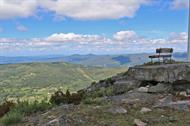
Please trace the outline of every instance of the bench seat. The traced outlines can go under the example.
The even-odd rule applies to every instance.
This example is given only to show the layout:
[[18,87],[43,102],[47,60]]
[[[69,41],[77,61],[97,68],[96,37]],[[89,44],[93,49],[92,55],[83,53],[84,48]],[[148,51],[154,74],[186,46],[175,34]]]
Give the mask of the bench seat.
[[172,57],[172,55],[170,54],[166,55],[152,55],[148,57],[151,58],[155,58],[168,57]]
[[163,63],[167,61],[167,58],[169,58],[171,62],[172,59],[170,58],[172,58],[173,48],[159,48],[157,49],[156,50],[156,54],[154,55],[149,56],[149,57],[151,60],[152,63],[153,61],[153,59],[156,58],[159,60],[160,63],[161,59],[160,58],[164,59],[163,60],[162,59]]

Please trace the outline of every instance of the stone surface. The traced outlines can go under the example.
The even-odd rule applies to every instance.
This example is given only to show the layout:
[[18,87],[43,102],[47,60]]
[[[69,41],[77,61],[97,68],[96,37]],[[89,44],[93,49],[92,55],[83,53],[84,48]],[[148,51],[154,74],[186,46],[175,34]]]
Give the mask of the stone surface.
[[129,92],[122,95],[113,96],[109,97],[110,101],[112,101],[116,103],[120,103],[120,102],[128,104],[139,103],[139,102],[142,103],[148,103],[155,102],[155,99],[157,102],[157,100],[159,96],[159,95],[150,94],[148,93],[144,93],[133,91],[134,92]]
[[162,83],[158,83],[158,84],[154,86],[150,86],[148,89],[148,92],[151,93],[160,93],[167,92],[172,89],[171,85]]
[[127,113],[127,110],[120,106],[116,106],[112,107],[107,111],[113,114],[123,114]]
[[138,88],[138,91],[143,93],[147,93],[148,92],[148,88],[146,87],[142,87]]
[[151,109],[144,107],[142,108],[141,108],[140,112],[143,113],[147,113],[153,111]]
[[186,89],[186,92],[189,96],[190,94],[190,89]]
[[116,81],[113,86],[114,88],[113,87],[114,91],[113,89],[114,94],[117,94],[115,95],[120,94],[121,94],[133,89],[137,88],[140,84],[140,82],[136,80],[119,80],[121,81]]
[[59,120],[57,119],[55,119],[51,121],[44,125],[45,126],[61,126],[59,124]]
[[172,83],[177,81],[184,80],[190,81],[190,63],[182,63],[178,64],[168,64],[158,65],[142,66],[138,66],[129,68],[128,72],[127,72],[126,76],[129,76],[130,78],[134,78],[135,80],[148,81],[167,82]]
[[182,111],[189,111],[190,101],[190,100],[183,100],[185,101],[180,101],[172,102],[174,101],[168,102],[170,101],[165,102],[167,101],[161,102],[159,103],[154,106],[154,107],[159,108],[164,108],[165,107],[177,110]]
[[147,123],[144,122],[139,119],[135,119],[134,122],[135,125],[138,126],[147,126]]
[[185,91],[183,91],[179,93],[180,96],[184,96],[187,97],[187,92]]

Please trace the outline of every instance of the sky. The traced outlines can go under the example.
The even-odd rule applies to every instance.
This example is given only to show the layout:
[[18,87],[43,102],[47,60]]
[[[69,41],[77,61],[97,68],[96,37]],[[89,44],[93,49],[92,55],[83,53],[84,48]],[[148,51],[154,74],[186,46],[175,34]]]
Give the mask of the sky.
[[86,54],[96,54],[100,55],[107,54],[124,54],[135,53],[154,52],[156,48],[165,47],[174,48],[174,52],[184,52],[187,50],[188,12],[188,0],[0,0],[0,56],[26,56],[57,55]]

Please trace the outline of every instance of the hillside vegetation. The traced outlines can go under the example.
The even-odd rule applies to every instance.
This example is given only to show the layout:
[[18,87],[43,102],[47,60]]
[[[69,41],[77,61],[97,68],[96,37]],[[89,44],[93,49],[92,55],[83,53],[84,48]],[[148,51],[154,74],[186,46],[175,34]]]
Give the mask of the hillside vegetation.
[[80,65],[76,65],[62,62],[56,62],[52,63],[36,63],[20,64],[4,65],[0,65],[0,97],[2,101],[6,97],[11,98],[36,99],[36,97],[47,97],[47,94],[50,94],[58,89],[64,90],[68,89],[71,91],[75,91],[83,88],[91,84],[92,82],[100,80],[111,76],[117,73],[123,72],[127,70],[127,68],[109,68],[93,67],[89,67]]

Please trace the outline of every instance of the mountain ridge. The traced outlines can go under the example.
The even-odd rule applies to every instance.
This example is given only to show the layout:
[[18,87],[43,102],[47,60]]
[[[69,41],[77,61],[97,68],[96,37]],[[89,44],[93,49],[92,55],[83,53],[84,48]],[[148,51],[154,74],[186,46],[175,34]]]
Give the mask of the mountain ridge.
[[[131,66],[132,66],[144,63],[150,61],[148,57],[148,56],[153,54],[149,53],[140,53],[138,54],[129,54],[111,55],[93,55],[95,54],[82,55],[76,54],[68,56],[55,55],[45,56],[26,56],[12,57],[0,56],[0,64],[8,64],[23,63],[42,62],[67,62],[76,64],[80,64],[90,66],[109,67]],[[177,52],[173,54],[173,58],[176,60],[181,61],[185,60],[187,55],[186,53],[181,53]]]

